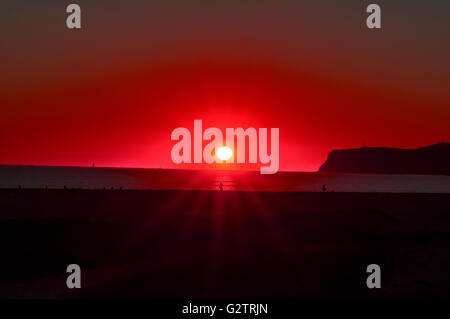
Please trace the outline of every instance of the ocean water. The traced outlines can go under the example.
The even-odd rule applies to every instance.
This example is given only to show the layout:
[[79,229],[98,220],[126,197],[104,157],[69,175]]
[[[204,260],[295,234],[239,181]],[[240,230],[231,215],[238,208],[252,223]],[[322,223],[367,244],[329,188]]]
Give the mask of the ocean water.
[[64,167],[34,166],[0,166],[0,188],[38,188],[61,189],[65,187],[70,188],[97,189],[109,188],[137,189],[190,190],[219,190],[219,184],[222,183],[224,191],[231,190],[256,191],[321,192],[324,184],[328,192],[386,192],[409,193],[450,193],[450,176],[430,175],[391,175],[357,174],[320,173],[312,172],[279,172],[273,175],[262,175],[258,172],[248,171],[180,170],[116,168]]

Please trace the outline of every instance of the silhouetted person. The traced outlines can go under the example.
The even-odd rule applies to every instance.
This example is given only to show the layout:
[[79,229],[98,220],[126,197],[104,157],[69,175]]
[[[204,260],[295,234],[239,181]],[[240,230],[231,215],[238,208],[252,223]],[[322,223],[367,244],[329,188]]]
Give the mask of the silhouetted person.
[[223,190],[223,184],[221,181],[219,184],[219,189],[222,190]]
[[326,192],[327,190],[325,183],[323,186],[322,184],[322,192]]
[[21,185],[18,185],[18,188],[19,190],[23,188],[22,187]]
[[67,190],[67,186],[65,184],[63,188],[65,189],[63,190]]

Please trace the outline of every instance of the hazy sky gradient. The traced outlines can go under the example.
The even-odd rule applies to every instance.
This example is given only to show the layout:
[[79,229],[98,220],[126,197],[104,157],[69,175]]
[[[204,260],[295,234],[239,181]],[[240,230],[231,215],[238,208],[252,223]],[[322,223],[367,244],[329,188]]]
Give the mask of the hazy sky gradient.
[[[203,119],[206,126],[227,127],[280,127],[281,170],[316,170],[332,148],[360,147],[364,139],[369,146],[415,147],[450,139],[450,42],[450,3],[446,1],[264,1],[204,1],[75,1],[82,7],[82,30],[67,30],[65,7],[72,2],[48,1],[3,1],[1,6],[0,149],[0,164],[90,165],[94,161],[100,166],[174,167],[170,160],[170,131],[179,126],[191,127],[195,118]],[[382,6],[382,30],[370,30],[365,27],[366,5],[374,2]]]

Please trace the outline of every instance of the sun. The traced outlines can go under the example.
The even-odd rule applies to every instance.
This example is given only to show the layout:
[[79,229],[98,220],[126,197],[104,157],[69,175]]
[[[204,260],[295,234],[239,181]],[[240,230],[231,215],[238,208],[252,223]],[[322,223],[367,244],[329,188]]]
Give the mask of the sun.
[[221,160],[225,161],[231,158],[232,156],[232,151],[230,147],[226,146],[220,146],[216,151],[216,156]]

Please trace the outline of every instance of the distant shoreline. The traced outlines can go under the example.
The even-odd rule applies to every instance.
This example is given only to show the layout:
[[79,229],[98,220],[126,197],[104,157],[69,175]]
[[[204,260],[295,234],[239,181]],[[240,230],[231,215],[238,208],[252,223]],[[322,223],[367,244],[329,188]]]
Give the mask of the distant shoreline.
[[345,173],[309,172],[281,172],[271,175],[262,175],[258,172],[252,171],[197,170],[153,169],[125,168],[110,168],[31,166],[0,166],[0,188],[7,189],[29,188],[40,189],[81,189],[143,189],[166,190],[218,190],[221,182],[225,191],[231,190],[244,191],[308,192],[340,192],[395,193],[450,193],[450,176],[430,175],[363,174]]

